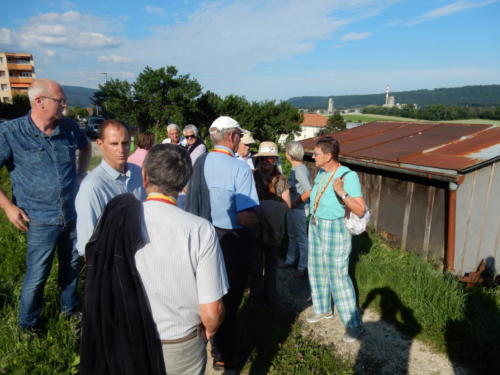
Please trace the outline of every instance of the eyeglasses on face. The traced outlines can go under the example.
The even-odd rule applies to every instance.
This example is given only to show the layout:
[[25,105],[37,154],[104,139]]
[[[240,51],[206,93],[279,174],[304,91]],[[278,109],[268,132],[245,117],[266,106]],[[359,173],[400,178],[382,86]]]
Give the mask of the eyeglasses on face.
[[187,139],[196,138],[196,136],[194,135],[185,135],[184,137]]
[[55,98],[44,96],[42,96],[42,98],[49,99],[57,103],[59,104],[57,105],[65,105],[67,103],[67,99],[65,98]]

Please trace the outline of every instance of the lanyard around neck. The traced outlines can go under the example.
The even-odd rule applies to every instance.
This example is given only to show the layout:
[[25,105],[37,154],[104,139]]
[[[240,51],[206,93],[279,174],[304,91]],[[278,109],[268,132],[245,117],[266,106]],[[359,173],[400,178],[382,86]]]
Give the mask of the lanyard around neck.
[[228,155],[229,156],[233,157],[233,154],[229,151],[228,151],[225,149],[218,146],[215,146],[212,151],[212,152],[216,152]]
[[146,201],[157,201],[162,202],[167,204],[176,205],[176,199],[170,196],[160,193],[151,193],[147,196]]

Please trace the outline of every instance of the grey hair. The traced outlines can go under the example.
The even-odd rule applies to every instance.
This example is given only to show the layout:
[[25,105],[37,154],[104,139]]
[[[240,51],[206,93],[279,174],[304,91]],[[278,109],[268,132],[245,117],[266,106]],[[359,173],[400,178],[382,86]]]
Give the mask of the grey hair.
[[198,133],[198,128],[193,124],[189,124],[185,126],[183,130],[184,136],[186,132],[193,132],[196,137],[198,137],[199,131]]
[[43,95],[51,95],[51,85],[59,85],[54,81],[46,79],[37,79],[32,82],[32,83],[28,89],[28,95],[30,103],[34,103],[35,99],[40,96]]
[[285,150],[286,152],[293,160],[298,161],[303,161],[304,151],[303,147],[301,143],[296,141],[291,141],[286,145]]
[[237,129],[239,128],[229,128],[221,130],[220,130],[215,127],[211,127],[209,130],[210,136],[210,138],[213,144],[216,144],[222,141],[226,138],[227,134],[233,133],[239,130]]
[[172,130],[176,130],[180,132],[181,131],[180,127],[176,124],[174,123],[172,123],[167,126],[167,132],[171,131]]
[[191,177],[192,169],[191,160],[188,153],[184,148],[171,144],[155,144],[149,151],[144,161],[143,167],[150,183],[158,188],[164,194],[171,195],[180,192],[185,186]]

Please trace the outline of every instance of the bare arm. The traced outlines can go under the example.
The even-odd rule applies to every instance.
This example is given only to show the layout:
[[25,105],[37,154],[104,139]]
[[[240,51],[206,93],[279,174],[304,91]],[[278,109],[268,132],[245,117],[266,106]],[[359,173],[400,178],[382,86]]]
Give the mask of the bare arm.
[[300,204],[308,200],[310,196],[311,192],[311,190],[309,190],[305,192],[298,198],[292,204],[292,208],[294,208]]
[[258,220],[256,214],[251,210],[246,210],[237,213],[237,219],[240,225],[244,227],[249,228],[254,226],[258,224]]
[[281,197],[283,200],[287,205],[288,209],[291,209],[292,207],[290,192],[290,191],[291,190],[287,189],[282,193]]
[[30,221],[30,219],[26,213],[22,209],[18,207],[14,204],[12,202],[0,188],[0,206],[4,211],[7,217],[12,224],[19,229],[23,231],[27,231],[28,229],[26,223]]
[[[366,210],[366,206],[365,201],[363,197],[354,197],[348,196],[342,201],[348,209],[361,218],[363,216]],[[338,178],[333,182],[333,187],[336,193],[341,197],[345,195],[346,193],[344,189],[344,183],[342,179]]]
[[199,305],[201,321],[204,329],[207,340],[209,340],[216,333],[218,328],[224,319],[225,311],[224,305],[221,298],[219,300],[209,303]]

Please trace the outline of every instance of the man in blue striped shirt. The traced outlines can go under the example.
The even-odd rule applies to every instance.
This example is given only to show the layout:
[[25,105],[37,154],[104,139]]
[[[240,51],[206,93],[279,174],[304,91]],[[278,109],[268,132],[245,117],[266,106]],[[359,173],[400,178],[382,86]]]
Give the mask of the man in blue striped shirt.
[[102,150],[103,158],[102,162],[85,177],[80,186],[75,202],[77,217],[77,249],[80,256],[85,256],[85,247],[91,236],[98,220],[107,203],[117,195],[128,192],[134,194],[141,202],[145,197],[145,192],[142,185],[141,168],[134,164],[127,163],[130,145],[130,138],[126,126],[118,120],[105,120],[101,126],[99,137],[96,141],[96,145]]

